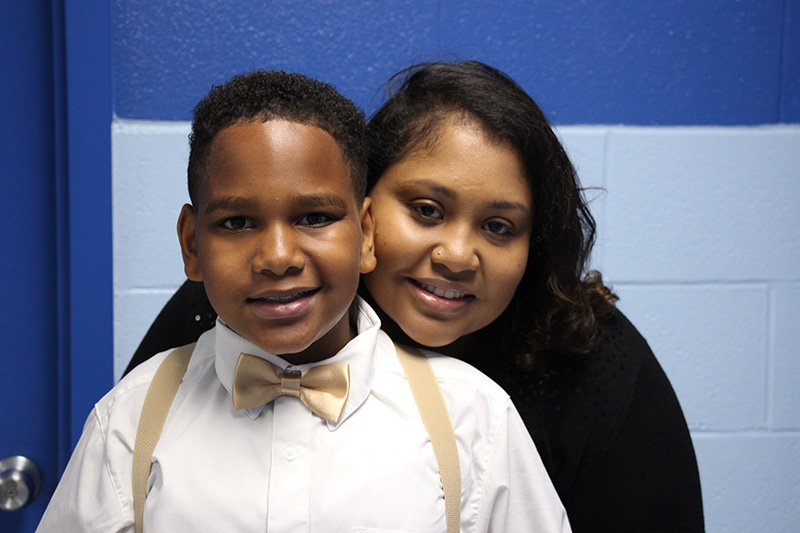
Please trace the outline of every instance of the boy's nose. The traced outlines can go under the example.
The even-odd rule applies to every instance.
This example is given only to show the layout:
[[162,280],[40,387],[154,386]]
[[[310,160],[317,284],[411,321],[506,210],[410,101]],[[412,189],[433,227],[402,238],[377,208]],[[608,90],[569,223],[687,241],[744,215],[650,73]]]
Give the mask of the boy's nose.
[[297,239],[292,230],[280,227],[272,227],[262,232],[253,259],[253,270],[258,273],[280,276],[295,270],[302,270],[305,264],[305,257],[298,245]]

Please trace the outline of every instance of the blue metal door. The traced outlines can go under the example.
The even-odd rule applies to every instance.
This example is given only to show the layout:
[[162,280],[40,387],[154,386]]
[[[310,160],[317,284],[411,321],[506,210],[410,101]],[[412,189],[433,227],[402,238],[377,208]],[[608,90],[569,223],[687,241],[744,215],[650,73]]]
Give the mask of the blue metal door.
[[0,510],[0,532],[33,531],[56,484],[58,473],[58,335],[58,308],[55,173],[53,73],[53,56],[50,6],[48,2],[3,2],[0,17],[0,45],[2,81],[0,87],[0,205],[2,215],[0,277],[0,339],[3,404],[0,410],[0,459],[21,454],[33,460],[44,474],[41,494],[29,505],[13,512]]
[[0,372],[2,388],[0,415],[0,460],[15,456],[26,456],[39,466],[43,481],[40,494],[32,503],[14,511],[0,510],[0,531],[7,533],[33,532],[55,487],[91,406],[111,385],[111,332],[110,103],[110,30],[107,1],[88,6],[65,6],[64,0],[0,2],[0,204],[2,225],[0,232]]

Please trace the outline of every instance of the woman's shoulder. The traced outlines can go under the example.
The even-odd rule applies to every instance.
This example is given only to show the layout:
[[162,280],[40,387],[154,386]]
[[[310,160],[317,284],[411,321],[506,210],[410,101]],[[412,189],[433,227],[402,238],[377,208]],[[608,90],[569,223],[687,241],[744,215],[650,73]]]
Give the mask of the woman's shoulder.
[[[600,341],[593,351],[585,355],[556,354],[546,364],[546,370],[538,375],[525,375],[506,367],[502,374],[494,373],[490,374],[509,394],[538,447],[542,457],[557,485],[569,486],[587,465],[599,463],[626,420],[633,402],[649,402],[647,396],[661,397],[664,390],[674,395],[671,386],[645,339],[621,311],[615,309],[599,321]],[[650,382],[644,388],[640,382],[644,377]]]
[[[621,311],[615,309],[598,321],[599,341],[595,349],[587,354],[552,354],[544,363],[544,370],[538,374],[522,374],[509,366],[490,374],[508,391],[521,413],[529,413],[576,425],[575,414],[582,421],[579,426],[601,420],[607,425],[609,419],[619,416],[638,380],[643,365],[657,364],[654,354],[644,338]],[[529,420],[533,424],[544,423],[540,420]]]
[[[621,312],[616,311],[601,324],[602,339],[596,350],[587,359],[579,372],[581,384],[594,388],[583,398],[584,404],[570,404],[575,411],[589,417],[583,425],[558,424],[551,413],[541,415],[552,434],[544,437],[561,452],[555,456],[561,462],[559,474],[564,492],[562,496],[576,530],[599,524],[626,523],[638,531],[703,531],[703,516],[698,469],[689,430],[677,397],[667,376],[644,338]],[[575,448],[568,436],[571,431],[578,431],[579,443]]]
[[217,316],[206,295],[202,282],[196,282],[187,280],[175,293],[166,304],[154,321],[133,356],[124,374],[126,375],[141,363],[156,354],[176,346],[181,346],[196,341],[200,335],[213,327]]
[[550,476],[570,515],[574,527],[618,523],[637,524],[634,529],[656,531],[679,530],[693,531],[702,530],[702,507],[696,462],[689,432],[678,400],[667,377],[647,342],[621,311],[615,310],[599,322],[601,337],[595,351],[583,356],[568,356],[548,362],[547,371],[540,377],[507,379],[505,384],[537,447]]

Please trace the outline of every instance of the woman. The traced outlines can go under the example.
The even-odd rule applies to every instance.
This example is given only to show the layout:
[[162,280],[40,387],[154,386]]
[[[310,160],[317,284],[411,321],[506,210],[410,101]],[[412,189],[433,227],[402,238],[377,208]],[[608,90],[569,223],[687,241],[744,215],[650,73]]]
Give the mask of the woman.
[[[539,107],[515,82],[496,70],[477,62],[425,64],[404,71],[400,86],[370,121],[369,193],[375,210],[377,269],[363,279],[362,295],[380,312],[386,330],[398,341],[429,347],[464,359],[481,369],[507,390],[527,425],[576,531],[702,531],[703,522],[698,473],[689,433],[673,390],[645,341],[613,304],[615,298],[596,273],[584,274],[596,227],[583,199],[573,167]],[[167,304],[134,356],[131,366],[158,351],[193,341],[214,323],[214,314],[200,286],[186,283]]]

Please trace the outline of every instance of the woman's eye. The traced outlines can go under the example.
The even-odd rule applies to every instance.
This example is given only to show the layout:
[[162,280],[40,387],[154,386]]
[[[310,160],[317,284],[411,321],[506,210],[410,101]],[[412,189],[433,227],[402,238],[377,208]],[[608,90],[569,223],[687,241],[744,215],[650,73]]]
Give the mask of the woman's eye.
[[227,219],[222,222],[222,226],[227,229],[234,230],[240,230],[250,228],[254,225],[244,217],[232,217]]
[[494,235],[506,237],[514,234],[513,228],[506,223],[498,221],[489,221],[484,224],[484,229]]
[[323,213],[310,213],[305,215],[299,219],[298,224],[302,225],[315,226],[323,226],[330,223],[330,222],[334,221],[334,217]]
[[410,207],[415,214],[424,219],[439,219],[443,218],[439,209],[431,204],[412,204]]

